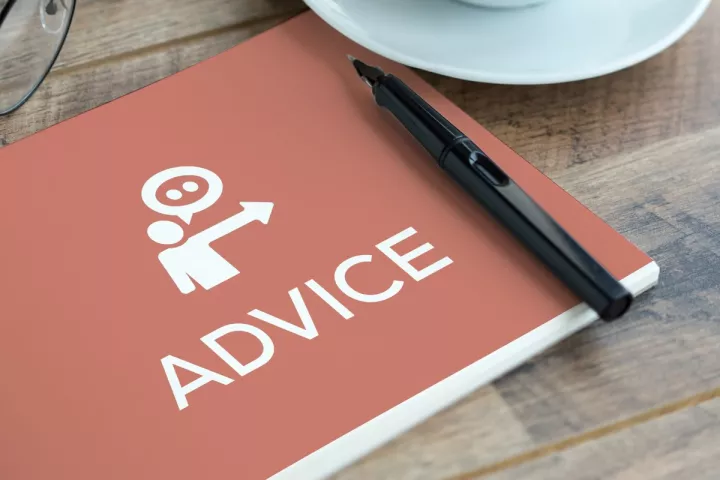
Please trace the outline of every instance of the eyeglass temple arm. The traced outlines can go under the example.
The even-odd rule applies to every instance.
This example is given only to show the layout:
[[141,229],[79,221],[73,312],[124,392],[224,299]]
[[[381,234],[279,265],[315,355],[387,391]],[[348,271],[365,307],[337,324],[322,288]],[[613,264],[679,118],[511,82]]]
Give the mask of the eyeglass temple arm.
[[3,7],[0,11],[0,27],[2,27],[2,25],[9,13],[12,8],[16,2],[16,0],[8,0],[8,1]]

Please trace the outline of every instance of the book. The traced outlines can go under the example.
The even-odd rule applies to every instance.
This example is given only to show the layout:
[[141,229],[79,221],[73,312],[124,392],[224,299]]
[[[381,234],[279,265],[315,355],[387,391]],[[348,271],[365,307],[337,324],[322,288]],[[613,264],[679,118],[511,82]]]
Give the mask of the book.
[[575,297],[439,169],[412,138],[375,103],[345,57],[351,53],[399,76],[491,156],[498,164],[636,296],[657,284],[657,263],[410,70],[360,48],[309,11],[197,65],[0,149],[5,181],[0,193],[0,218],[4,233],[0,245],[0,364],[4,365],[0,476],[5,479],[194,478],[273,480],[326,478],[597,319],[597,315]]

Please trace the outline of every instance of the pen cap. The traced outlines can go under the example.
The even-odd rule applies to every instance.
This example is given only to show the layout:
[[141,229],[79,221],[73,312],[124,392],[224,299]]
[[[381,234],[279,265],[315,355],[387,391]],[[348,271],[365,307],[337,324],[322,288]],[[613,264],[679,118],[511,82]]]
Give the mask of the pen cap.
[[391,112],[428,152],[437,161],[443,153],[447,145],[452,144],[456,139],[464,136],[460,131],[399,79],[391,75],[383,75],[373,87],[374,96],[377,104]]

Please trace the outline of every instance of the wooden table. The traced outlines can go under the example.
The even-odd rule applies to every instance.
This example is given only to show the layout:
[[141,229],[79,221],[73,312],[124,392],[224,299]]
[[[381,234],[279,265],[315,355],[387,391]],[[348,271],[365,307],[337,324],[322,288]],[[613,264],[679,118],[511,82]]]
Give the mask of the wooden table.
[[[660,285],[640,300],[628,318],[612,324],[598,323],[420,426],[340,474],[336,479],[457,479],[461,478],[532,479],[716,479],[720,474],[720,118],[720,5],[715,4],[683,40],[657,57],[622,72],[592,80],[563,85],[528,87],[480,85],[423,73],[424,77],[545,173],[656,259],[661,269]],[[300,0],[87,0],[80,3],[70,37],[54,70],[33,99],[14,115],[0,120],[0,144],[7,144],[171,74],[222,51],[306,9]]]

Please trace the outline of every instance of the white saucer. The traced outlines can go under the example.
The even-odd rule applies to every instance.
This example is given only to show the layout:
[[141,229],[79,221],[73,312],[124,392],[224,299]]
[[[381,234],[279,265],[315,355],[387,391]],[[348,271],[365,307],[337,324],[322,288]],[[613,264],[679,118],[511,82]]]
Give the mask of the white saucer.
[[564,82],[596,77],[634,65],[664,50],[683,36],[702,16],[712,0],[551,0],[538,6],[514,9],[492,9],[467,5],[456,0],[305,0],[306,4],[327,23],[357,43],[385,57],[406,65],[452,77],[481,82],[509,84],[542,84]]

